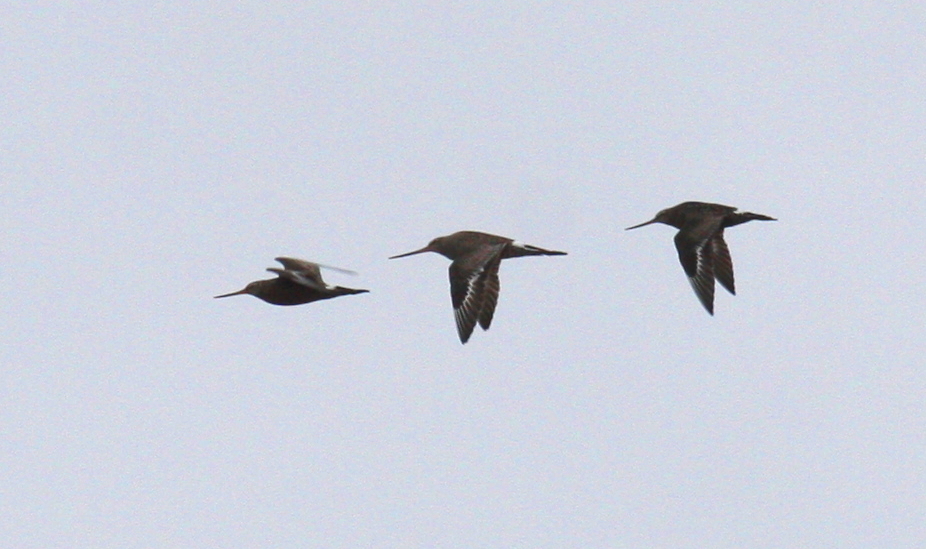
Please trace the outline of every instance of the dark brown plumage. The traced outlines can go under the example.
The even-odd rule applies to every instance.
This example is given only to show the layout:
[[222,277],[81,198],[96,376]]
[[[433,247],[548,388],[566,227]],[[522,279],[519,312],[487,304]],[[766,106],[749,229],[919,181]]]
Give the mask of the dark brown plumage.
[[697,296],[707,311],[713,316],[714,286],[715,279],[731,293],[735,295],[733,267],[729,250],[723,236],[724,229],[754,220],[777,220],[765,215],[739,211],[733,207],[717,204],[698,202],[685,202],[660,211],[652,220],[627,228],[629,230],[655,223],[664,223],[680,230],[675,237],[675,243],[681,264]]
[[426,252],[436,252],[452,260],[449,270],[452,303],[459,337],[464,344],[468,341],[477,322],[485,331],[490,327],[497,303],[500,288],[498,270],[502,259],[534,255],[566,255],[565,252],[548,250],[517,242],[509,238],[473,231],[461,231],[447,236],[435,238],[424,248],[389,258],[393,259]]
[[266,269],[279,275],[277,278],[251,282],[243,289],[232,293],[215,296],[217,298],[248,294],[275,305],[287,306],[298,305],[345,295],[367,293],[366,289],[356,289],[327,285],[323,280],[320,273],[320,267],[326,268],[352,274],[354,272],[288,257],[279,257],[275,259],[282,264],[285,269],[273,268]]

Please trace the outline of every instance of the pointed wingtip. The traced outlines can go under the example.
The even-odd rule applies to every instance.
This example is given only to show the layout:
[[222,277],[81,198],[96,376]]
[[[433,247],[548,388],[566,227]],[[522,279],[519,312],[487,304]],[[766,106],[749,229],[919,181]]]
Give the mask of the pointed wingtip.
[[707,312],[712,316],[714,316],[714,310],[713,303],[707,303],[702,300],[701,303],[706,312]]
[[316,264],[321,268],[353,276],[357,276],[358,272],[352,270],[334,266],[323,264]]
[[458,327],[458,336],[460,340],[461,344],[465,345],[469,340],[472,334],[472,330],[468,333],[464,333],[466,332],[459,326]]

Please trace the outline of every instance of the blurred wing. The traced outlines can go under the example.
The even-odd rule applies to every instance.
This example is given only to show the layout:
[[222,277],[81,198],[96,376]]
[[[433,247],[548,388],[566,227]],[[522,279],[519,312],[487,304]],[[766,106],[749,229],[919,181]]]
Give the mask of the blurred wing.
[[[328,286],[321,277],[320,268],[324,268],[347,274],[356,275],[357,273],[349,270],[308,261],[289,257],[277,257],[276,260],[282,264],[287,272],[291,272],[293,276],[287,275],[280,275],[301,284],[324,288]],[[267,269],[275,272],[280,273],[280,269]]]
[[307,276],[305,271],[291,270],[287,270],[276,268],[268,268],[267,271],[275,273],[283,280],[294,283],[298,285],[318,290],[326,290],[326,285],[318,278],[314,278]]
[[287,271],[292,271],[301,272],[304,277],[313,279],[320,283],[322,283],[320,272],[320,265],[316,263],[294,258],[286,257],[278,257],[274,259],[281,263]]

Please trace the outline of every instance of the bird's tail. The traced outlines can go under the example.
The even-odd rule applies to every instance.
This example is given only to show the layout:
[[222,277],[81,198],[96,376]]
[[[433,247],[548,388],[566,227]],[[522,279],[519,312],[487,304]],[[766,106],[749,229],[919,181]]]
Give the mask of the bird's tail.
[[362,289],[358,289],[336,286],[333,289],[337,291],[337,295],[351,295],[364,293],[368,293],[370,290]]
[[560,255],[567,255],[567,253],[561,251],[549,250],[515,241],[510,244],[504,255],[505,258],[510,258],[526,256],[543,255],[551,256]]
[[737,211],[727,217],[724,224],[725,227],[729,227],[755,220],[768,221],[777,221],[777,219],[766,215],[749,212],[741,212]]

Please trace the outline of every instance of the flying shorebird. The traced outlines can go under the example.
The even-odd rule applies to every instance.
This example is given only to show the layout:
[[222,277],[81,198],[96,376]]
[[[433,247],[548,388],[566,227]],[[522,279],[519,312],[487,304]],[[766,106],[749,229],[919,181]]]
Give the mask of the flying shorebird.
[[357,274],[352,271],[287,257],[278,257],[274,259],[281,263],[285,269],[270,268],[266,270],[278,274],[277,278],[251,282],[243,289],[236,292],[215,296],[217,298],[248,294],[275,305],[287,306],[303,304],[350,294],[368,293],[367,289],[356,289],[327,285],[323,280],[320,273],[321,267],[349,274]]
[[715,279],[732,294],[735,295],[733,268],[729,250],[723,236],[724,229],[754,220],[773,221],[777,219],[765,215],[739,211],[734,207],[718,204],[698,202],[685,202],[660,211],[652,220],[627,228],[629,230],[655,223],[663,223],[679,229],[674,239],[681,264],[697,297],[708,312],[713,315]]
[[499,266],[502,259],[536,255],[566,255],[566,252],[548,250],[514,241],[510,238],[472,231],[460,231],[447,236],[435,238],[426,246],[418,250],[390,257],[392,259],[427,252],[436,252],[452,260],[449,270],[451,296],[458,334],[463,345],[469,340],[477,321],[484,331],[489,329],[497,303],[500,286],[498,275]]

